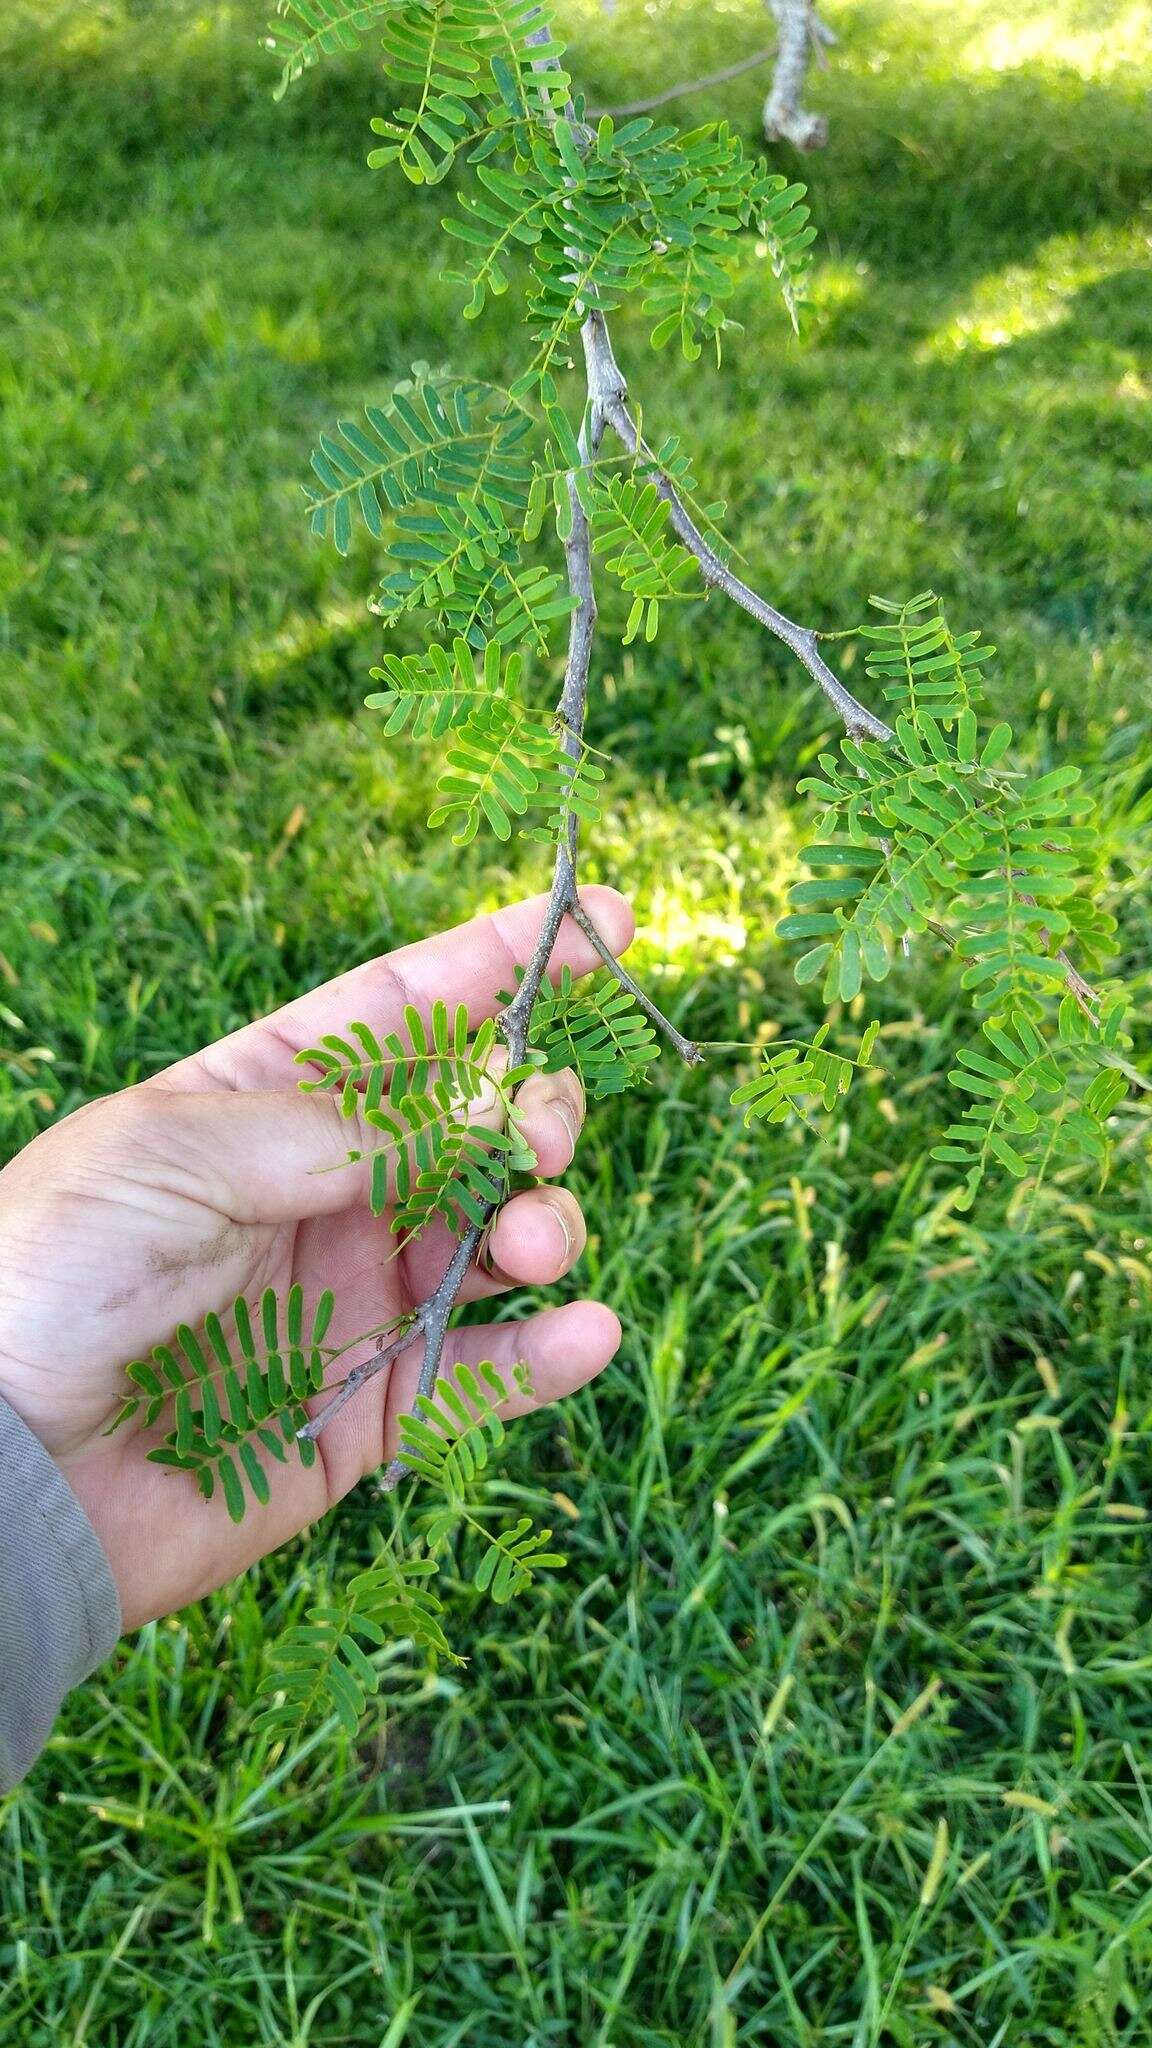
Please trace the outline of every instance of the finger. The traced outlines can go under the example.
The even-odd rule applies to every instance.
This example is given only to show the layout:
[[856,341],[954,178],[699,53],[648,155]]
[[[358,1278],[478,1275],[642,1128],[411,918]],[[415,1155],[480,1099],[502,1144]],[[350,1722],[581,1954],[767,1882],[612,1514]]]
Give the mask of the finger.
[[567,1274],[583,1254],[588,1233],[577,1197],[565,1188],[540,1188],[518,1196],[499,1212],[487,1241],[485,1271],[476,1277],[490,1280],[492,1293],[510,1285],[551,1285]]
[[[110,1101],[99,1134],[99,1163],[105,1171],[117,1167],[121,1151],[126,1172],[138,1172],[140,1157],[147,1159],[152,1184],[240,1224],[278,1224],[327,1215],[369,1204],[375,1171],[378,1195],[381,1171],[389,1194],[394,1190],[398,1146],[358,1115],[345,1119],[334,1096],[287,1090],[230,1093],[156,1091],[138,1087]],[[494,1086],[488,1083],[466,1107],[467,1122],[479,1128],[499,1129],[504,1107]],[[373,1168],[376,1154],[384,1168]]]
[[[319,1439],[320,1456],[310,1469],[294,1459],[270,1469],[271,1499],[267,1506],[253,1505],[237,1530],[222,1513],[205,1519],[194,1565],[188,1564],[189,1525],[201,1508],[193,1476],[144,1462],[137,1443],[118,1487],[101,1482],[101,1464],[90,1462],[70,1476],[109,1557],[120,1592],[125,1627],[135,1627],[211,1590],[271,1551],[336,1503],[357,1481],[396,1453],[399,1418],[411,1409],[419,1376],[421,1347],[415,1344],[398,1360],[390,1378],[372,1382]],[[616,1353],[622,1332],[613,1312],[597,1302],[582,1301],[538,1313],[525,1321],[452,1331],[446,1345],[445,1370],[450,1376],[458,1364],[491,1360],[511,1388],[515,1364],[525,1365],[532,1391],[514,1390],[500,1412],[512,1418],[570,1394],[596,1376]],[[107,1459],[115,1465],[129,1454],[117,1440],[108,1446]]]
[[[500,1413],[509,1418],[534,1411],[576,1391],[600,1373],[615,1354],[621,1341],[621,1326],[614,1312],[602,1303],[583,1300],[539,1312],[523,1321],[462,1328],[449,1333],[445,1346],[443,1369],[450,1378],[460,1362],[474,1368],[484,1361],[493,1363],[511,1392]],[[397,1451],[399,1418],[411,1409],[418,1383],[423,1347],[416,1345],[398,1359],[388,1384],[384,1424],[383,1456],[390,1459]],[[528,1391],[517,1389],[512,1368],[524,1367]]]
[[[543,895],[506,907],[363,964],[313,990],[268,1017],[244,1027],[152,1078],[147,1087],[254,1090],[286,1087],[299,1078],[294,1056],[329,1033],[343,1033],[351,1021],[363,1021],[379,1036],[402,1026],[405,1006],[412,1003],[426,1020],[436,1000],[466,1004],[473,1026],[498,1008],[501,992],[515,989],[517,969],[529,964],[540,932],[548,901]],[[636,923],[630,906],[617,891],[595,885],[581,891],[581,903],[612,952],[618,956],[630,945]],[[553,973],[565,965],[578,976],[600,965],[598,953],[570,919],[564,918],[549,962]]]
[[536,1171],[546,1179],[562,1173],[571,1165],[585,1112],[585,1100],[582,1084],[575,1070],[568,1068],[555,1073],[533,1075],[521,1087],[516,1098],[517,1121],[523,1137],[536,1156]]
[[[546,1177],[562,1172],[571,1164],[585,1109],[584,1089],[575,1070],[565,1069],[555,1074],[532,1076],[519,1091],[517,1103],[522,1133],[536,1154],[537,1170]],[[509,1285],[542,1284],[561,1276],[582,1253],[587,1234],[577,1205],[575,1230],[580,1244],[566,1264],[553,1273],[543,1268],[521,1271],[522,1260],[515,1254],[515,1231],[500,1223],[488,1240],[488,1261],[470,1267],[459,1296],[462,1301],[482,1299],[506,1290]],[[451,1257],[456,1237],[439,1217],[403,1251],[405,1285],[411,1300],[422,1300],[435,1288]],[[544,1211],[520,1211],[517,1197],[501,1212],[541,1221]],[[571,1225],[569,1206],[561,1203],[559,1213]]]
[[[588,1230],[578,1201],[566,1188],[539,1187],[513,1196],[499,1212],[482,1254],[470,1267],[457,1298],[462,1303],[497,1297],[513,1287],[551,1285],[568,1273],[585,1251]],[[406,1245],[402,1254],[405,1296],[418,1302],[431,1295],[444,1273],[457,1240],[440,1218],[417,1239]]]

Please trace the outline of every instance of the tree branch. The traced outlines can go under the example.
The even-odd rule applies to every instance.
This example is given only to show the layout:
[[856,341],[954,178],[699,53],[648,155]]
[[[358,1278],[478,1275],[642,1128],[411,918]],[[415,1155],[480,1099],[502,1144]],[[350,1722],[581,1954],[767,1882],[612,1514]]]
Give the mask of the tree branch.
[[622,105],[586,109],[586,118],[590,121],[597,121],[606,116],[617,120],[644,114],[680,98],[724,84],[773,59],[776,54],[776,46],[769,46],[740,61],[715,72],[676,85],[645,99]]
[[297,1434],[299,1440],[315,1441],[323,1429],[327,1427],[368,1381],[390,1366],[398,1355],[421,1333],[422,1323],[419,1315],[415,1322],[408,1323],[400,1337],[380,1345],[370,1357],[352,1370],[328,1402]]
[[[466,1274],[498,1205],[487,1205],[482,1222],[470,1225],[460,1236],[442,1278],[399,1339],[388,1342],[349,1375],[344,1385],[300,1433],[314,1441],[367,1381],[386,1368],[414,1339],[424,1341],[417,1394],[430,1395],[439,1374],[450,1318]],[[552,884],[539,936],[517,991],[498,1022],[513,1066],[522,1065],[527,1051],[530,1020],[564,916],[571,915],[620,978],[624,974],[579,903],[577,889],[578,816],[570,810],[557,846]],[[572,473],[568,478],[570,532],[565,547],[569,587],[577,602],[570,621],[567,663],[558,712],[563,728],[562,751],[571,761],[574,776],[581,757],[596,614],[590,528]],[[606,423],[602,362],[592,347],[590,316],[583,328],[587,377],[587,403],[579,440],[582,467],[591,465],[599,449]],[[384,1475],[384,1489],[392,1490],[408,1470],[401,1458],[394,1458]],[[654,1010],[628,976],[628,983],[651,1014]],[[686,1049],[689,1043],[667,1023],[668,1033]]]
[[[667,1035],[689,1065],[697,1063],[703,1055],[667,1020],[610,952],[579,903],[577,876],[579,820],[575,809],[569,809],[557,846],[552,883],[540,934],[515,996],[498,1020],[512,1066],[522,1065],[527,1051],[530,1020],[563,919],[570,914],[615,975]],[[402,1339],[381,1348],[351,1373],[341,1389],[300,1433],[314,1440],[364,1384],[391,1363],[413,1339],[424,1339],[416,1397],[430,1395],[438,1377],[450,1318],[466,1273],[500,1204],[486,1204],[482,1220],[461,1233],[445,1272],[432,1295],[418,1308]],[[593,584],[591,532],[573,470],[566,478],[571,518],[565,548],[568,586],[577,603],[570,619],[567,661],[557,716],[563,728],[562,751],[577,774],[582,754],[590,665],[597,611]],[[586,374],[586,404],[578,442],[581,469],[593,466],[614,406],[621,402],[625,386],[610,350],[601,349],[598,316],[589,313],[580,327]],[[399,1456],[389,1464],[382,1485],[392,1491],[409,1471]],[[539,29],[535,39],[547,40],[547,28]],[[543,69],[555,60],[542,60]]]
[[578,902],[571,906],[572,920],[578,925],[622,988],[626,990],[651,1021],[666,1037],[685,1064],[691,1066],[701,1064],[705,1055],[699,1046],[685,1037],[652,1000],[608,947]]
[[787,618],[728,568],[695,525],[671,482],[645,446],[627,405],[627,386],[615,358],[605,320],[599,312],[589,315],[593,349],[599,363],[599,383],[605,393],[606,420],[631,452],[643,456],[659,492],[669,506],[671,527],[687,550],[697,559],[706,582],[726,595],[782,641],[801,660],[852,734],[888,743],[893,737],[892,729],[864,706],[843,686],[819,653],[817,633]]
[[[629,449],[650,463],[657,488],[669,504],[671,524],[684,545],[699,561],[704,578],[756,618],[797,654],[852,732],[887,741],[892,731],[847,692],[818,653],[816,634],[786,618],[731,572],[697,529],[668,479],[645,448],[627,407],[627,386],[614,355],[603,315],[589,312],[581,328],[588,398],[578,444],[583,468],[594,462],[609,425]],[[552,884],[538,940],[518,988],[498,1022],[513,1066],[522,1064],[527,1050],[530,1021],[564,917],[570,915],[609,969],[688,1065],[700,1064],[704,1053],[668,1019],[606,946],[579,902],[577,872],[579,822],[574,809],[568,815],[557,847]],[[481,1222],[465,1229],[434,1292],[417,1310],[402,1337],[381,1347],[353,1373],[299,1434],[314,1441],[369,1380],[390,1366],[411,1342],[424,1341],[417,1396],[429,1396],[439,1375],[449,1323],[461,1285],[499,1204],[487,1205]],[[590,665],[597,611],[593,584],[591,532],[573,472],[567,477],[571,528],[565,546],[568,586],[577,603],[570,620],[567,662],[558,713],[563,729],[562,750],[577,771],[583,745]],[[394,1458],[384,1474],[383,1488],[392,1491],[408,1473],[402,1458]]]
[[779,37],[773,82],[763,109],[764,134],[768,141],[785,140],[802,152],[824,147],[829,130],[825,117],[807,111],[801,104],[812,54],[822,58],[823,49],[837,41],[832,31],[819,19],[814,0],[765,0],[778,23]]
[[[671,528],[699,564],[705,582],[731,599],[796,654],[852,734],[888,742],[893,731],[846,690],[821,656],[816,632],[787,618],[732,572],[694,523],[670,479],[647,448],[628,409],[626,381],[616,361],[604,316],[591,310],[580,327],[588,394],[578,443],[581,469],[594,464],[606,429],[611,428],[631,454],[642,458],[668,508]],[[512,1066],[523,1064],[527,1052],[530,1021],[563,920],[570,915],[609,970],[689,1066],[700,1063],[704,1053],[670,1021],[611,952],[579,902],[577,871],[579,820],[574,809],[568,812],[557,844],[552,883],[539,936],[516,993],[498,1020]],[[356,1369],[299,1434],[314,1441],[370,1379],[390,1367],[411,1342],[424,1343],[416,1395],[429,1396],[439,1376],[450,1320],[465,1277],[499,1204],[493,1203],[458,1238],[440,1282],[397,1336],[389,1339]],[[592,570],[592,539],[574,470],[567,477],[570,518],[565,548],[568,587],[576,602],[570,619],[567,661],[558,714],[563,733],[561,748],[577,774],[583,750],[591,656],[597,613]],[[382,1485],[393,1490],[408,1473],[402,1457],[389,1464]],[[804,37],[829,33],[809,23]],[[771,0],[780,16],[791,0]]]

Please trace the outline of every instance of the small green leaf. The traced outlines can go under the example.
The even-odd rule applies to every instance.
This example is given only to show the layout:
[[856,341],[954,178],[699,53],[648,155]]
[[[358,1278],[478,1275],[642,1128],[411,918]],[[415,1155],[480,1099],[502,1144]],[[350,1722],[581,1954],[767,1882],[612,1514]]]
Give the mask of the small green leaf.
[[793,971],[796,982],[800,985],[806,985],[816,980],[820,975],[832,953],[832,945],[825,943],[812,949],[801,957],[795,964]]
[[1012,743],[1013,733],[1011,726],[1005,722],[999,722],[993,728],[986,742],[980,757],[980,765],[987,768],[996,765],[1003,757]]
[[245,1500],[243,1487],[231,1455],[225,1454],[218,1460],[217,1469],[230,1519],[238,1524],[245,1518]]

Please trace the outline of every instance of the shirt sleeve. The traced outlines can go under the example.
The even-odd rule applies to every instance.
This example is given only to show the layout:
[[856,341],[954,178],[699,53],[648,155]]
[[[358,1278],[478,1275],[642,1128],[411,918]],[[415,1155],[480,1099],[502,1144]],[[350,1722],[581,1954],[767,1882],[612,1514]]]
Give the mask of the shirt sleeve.
[[113,1649],[121,1630],[121,1609],[108,1560],[84,1512],[54,1461],[14,1411],[0,1398],[0,1795],[12,1789],[31,1767],[45,1745],[64,1696],[98,1667]]

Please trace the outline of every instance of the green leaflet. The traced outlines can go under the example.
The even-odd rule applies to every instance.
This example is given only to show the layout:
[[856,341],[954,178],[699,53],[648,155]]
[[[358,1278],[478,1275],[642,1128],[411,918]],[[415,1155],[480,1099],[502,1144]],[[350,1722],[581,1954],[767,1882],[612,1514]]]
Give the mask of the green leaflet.
[[527,517],[530,477],[526,466],[514,483],[509,475],[508,486],[518,494],[502,505],[490,495],[491,474],[478,478],[475,490],[399,516],[391,556],[394,566],[383,580],[378,600],[371,607],[389,626],[414,608],[428,609],[442,627],[481,648],[489,637],[507,646],[532,641],[540,652],[548,652],[553,623],[569,614],[575,605],[558,572],[523,563],[518,531]]
[[473,1583],[479,1592],[488,1592],[496,1604],[506,1604],[519,1596],[531,1584],[536,1573],[542,1570],[564,1569],[568,1563],[566,1557],[547,1548],[553,1532],[550,1528],[536,1530],[526,1514],[509,1530],[495,1534],[485,1530],[487,1545],[474,1572]]
[[[525,1591],[538,1571],[562,1568],[567,1560],[547,1548],[551,1530],[534,1531],[530,1516],[522,1516],[510,1530],[495,1531],[466,1510],[469,1491],[486,1470],[493,1454],[503,1446],[505,1433],[500,1411],[510,1398],[507,1383],[489,1362],[473,1370],[466,1365],[457,1366],[454,1379],[440,1378],[431,1395],[418,1397],[413,1412],[401,1418],[399,1426],[400,1456],[409,1469],[439,1490],[445,1505],[433,1511],[424,1529],[429,1551],[437,1552],[462,1521],[481,1539],[483,1548],[472,1578],[474,1586],[501,1604]],[[515,1375],[520,1392],[531,1392],[522,1368]]]
[[[518,693],[524,667],[523,653],[504,651],[505,619],[496,619],[494,637],[487,638],[477,618],[466,621],[473,638],[459,632],[450,650],[433,644],[423,656],[386,656],[371,676],[389,686],[367,697],[368,707],[385,713],[385,730],[389,737],[407,731],[420,740],[449,739],[430,824],[451,824],[458,843],[466,843],[486,824],[499,838],[508,839],[529,811],[548,813],[548,825],[526,827],[532,835],[554,840],[572,813],[589,821],[600,814],[596,790],[605,775],[584,745],[571,757],[556,718],[524,702]],[[546,604],[547,611],[568,611],[571,599],[560,605]]]
[[450,825],[455,844],[468,844],[484,822],[500,840],[510,840],[515,823],[532,807],[547,804],[557,788],[558,746],[551,719],[527,706],[496,700],[476,711],[450,748],[436,788],[441,800],[429,815],[429,826]]
[[322,1294],[306,1320],[302,1288],[293,1285],[282,1304],[273,1289],[266,1290],[258,1303],[259,1338],[246,1302],[238,1298],[231,1311],[232,1333],[215,1313],[207,1315],[201,1333],[180,1325],[173,1345],[156,1345],[149,1359],[135,1361],[125,1369],[133,1390],[110,1427],[113,1431],[143,1412],[144,1427],[151,1428],[168,1413],[173,1424],[148,1455],[151,1461],[193,1473],[203,1497],[211,1499],[219,1486],[231,1518],[239,1523],[247,1509],[245,1486],[260,1504],[268,1500],[269,1487],[263,1454],[282,1464],[293,1451],[306,1466],[315,1462],[315,1445],[296,1434],[308,1418],[303,1404],[323,1386],[327,1361],[323,1342],[335,1307],[331,1291]]
[[541,794],[548,804],[549,812],[546,822],[528,828],[524,836],[550,846],[567,839],[572,828],[597,823],[601,814],[600,789],[607,772],[593,756],[593,752],[583,741],[576,748],[560,729],[557,734],[558,751]]
[[348,553],[357,523],[374,538],[381,538],[386,518],[418,503],[441,499],[448,504],[475,499],[482,512],[492,504],[526,502],[532,464],[524,444],[532,422],[508,402],[506,394],[483,383],[431,376],[419,365],[412,378],[397,385],[384,406],[366,405],[360,418],[341,420],[333,431],[322,435],[311,459],[315,483],[305,487],[312,531],[332,539],[340,554]]
[[412,1412],[400,1419],[398,1454],[413,1472],[436,1483],[451,1503],[459,1499],[473,1480],[486,1469],[491,1452],[503,1446],[505,1432],[498,1408],[507,1398],[507,1388],[494,1367],[486,1363],[475,1375],[466,1366],[457,1386],[446,1380],[439,1382],[431,1396],[419,1396]]
[[[927,590],[902,605],[874,597],[869,602],[892,622],[861,629],[867,643],[866,670],[869,678],[879,683],[886,702],[901,706],[915,725],[921,713],[927,713],[941,726],[953,725],[967,713],[974,717],[982,697],[981,666],[995,655],[995,647],[981,644],[979,631],[954,636],[937,595]],[[1006,749],[1011,739],[1011,729],[1006,726],[996,729],[1004,737],[996,743]],[[992,766],[999,755],[986,756],[983,765]],[[974,724],[965,730],[974,737]]]
[[703,590],[698,563],[668,532],[669,508],[653,480],[634,474],[594,477],[591,488],[593,542],[606,558],[605,565],[634,600],[624,637],[626,645],[634,639],[643,622],[648,642],[657,636],[660,603],[701,595]]
[[403,5],[403,0],[277,0],[276,17],[268,26],[266,46],[282,63],[282,72],[273,97],[280,100],[290,86],[325,55],[354,51],[365,36]]
[[500,297],[509,289],[517,256],[537,247],[550,221],[562,211],[568,172],[548,133],[531,137],[529,158],[523,169],[484,161],[475,167],[478,188],[461,194],[458,213],[444,218],[443,229],[461,247],[462,267],[447,276],[469,289],[464,317],[474,319],[482,312],[489,297]]
[[370,672],[373,679],[385,682],[389,687],[366,698],[366,707],[386,713],[384,731],[390,738],[409,729],[416,739],[439,739],[449,732],[462,730],[497,700],[514,700],[523,668],[522,656],[518,653],[504,659],[501,644],[493,639],[482,648],[482,662],[478,669],[473,648],[462,635],[455,640],[450,657],[446,649],[433,645],[421,656],[384,655],[382,665]]
[[[925,677],[914,673],[905,679],[892,747],[846,737],[800,785],[820,806],[820,838],[803,856],[812,876],[790,891],[791,913],[780,924],[780,936],[809,942],[795,971],[802,984],[823,977],[825,1000],[852,1000],[866,980],[883,981],[906,937],[936,926],[948,932],[965,967],[963,985],[983,1009],[1042,995],[1065,984],[1067,971],[1058,954],[1072,927],[1066,905],[1092,847],[1086,800],[1077,788],[1078,770],[1064,768],[1027,780],[1002,768],[1012,731],[999,724],[981,746],[973,692],[950,653],[933,711],[925,708]],[[910,618],[928,618],[929,639],[959,647],[928,593],[905,608]],[[905,652],[882,657],[892,668],[918,645],[904,619],[894,630]]]
[[[500,1042],[494,1019],[483,1019],[472,1037],[465,1006],[435,1002],[427,1027],[415,1007],[405,1007],[403,1028],[380,1037],[361,1021],[296,1055],[301,1064],[320,1070],[299,1084],[306,1092],[327,1091],[337,1094],[344,1117],[357,1116],[389,1141],[377,1150],[358,1145],[348,1153],[347,1164],[369,1162],[371,1207],[376,1215],[391,1209],[393,1230],[407,1241],[417,1238],[438,1214],[455,1230],[465,1221],[484,1224],[488,1208],[504,1198],[514,1173],[531,1169],[535,1162],[520,1138],[514,1101],[515,1090],[533,1070],[532,1064],[507,1069],[493,1059]],[[484,1096],[496,1128],[477,1126],[469,1117]]]
[[[508,1121],[505,1130],[479,1130],[457,1120],[440,1098],[431,1109],[418,1102],[407,1130],[400,1133],[411,1153],[413,1163],[398,1180],[393,1227],[408,1242],[419,1236],[439,1214],[454,1233],[470,1224],[485,1228],[491,1212],[508,1197],[513,1173],[533,1171],[536,1159],[520,1135],[509,1099],[503,1104]],[[524,1070],[514,1070],[517,1080],[524,1079]],[[445,1113],[437,1120],[437,1106]]]
[[368,156],[373,169],[395,162],[413,184],[436,184],[444,178],[460,150],[470,143],[480,155],[493,138],[523,141],[534,123],[545,124],[566,99],[571,82],[559,67],[544,74],[536,68],[542,58],[560,59],[564,45],[551,36],[544,44],[529,41],[540,20],[532,0],[413,0],[388,12],[383,38],[384,74],[411,90],[414,103],[370,124],[384,142]]
[[811,221],[809,208],[803,204],[807,189],[801,184],[790,184],[783,176],[766,174],[759,177],[753,202],[755,224],[767,247],[768,255],[794,330],[799,332],[810,267],[810,248],[818,233]]
[[441,1624],[442,1602],[429,1584],[438,1569],[431,1557],[397,1557],[387,1550],[340,1591],[309,1604],[304,1617],[277,1641],[256,1701],[255,1726],[276,1742],[293,1740],[313,1722],[333,1714],[350,1740],[356,1735],[368,1701],[378,1691],[382,1668],[375,1655],[407,1640],[430,1656],[456,1662]]
[[[924,592],[904,605],[872,600],[890,623],[869,630],[869,669],[896,710],[893,744],[846,738],[801,785],[820,809],[818,838],[803,854],[808,876],[793,888],[779,935],[803,947],[794,972],[798,983],[822,982],[825,1002],[853,1002],[867,981],[883,981],[911,939],[928,932],[951,948],[962,994],[982,1018],[982,1038],[961,1052],[949,1079],[969,1100],[964,1116],[950,1127],[932,1156],[963,1171],[958,1200],[967,1207],[990,1168],[1038,1184],[1055,1163],[1108,1164],[1107,1122],[1123,1093],[1123,999],[1086,995],[1071,971],[1070,946],[1094,968],[1106,958],[1115,924],[1083,891],[1096,863],[1098,838],[1074,766],[1026,776],[1010,766],[1011,728],[1001,721],[983,733],[978,714],[980,666],[987,653],[975,633],[954,635],[934,593]],[[805,1061],[790,1053],[778,1073],[771,1058],[763,1095],[770,1121],[785,1115]]]
[[753,1079],[736,1088],[731,1097],[732,1104],[743,1109],[746,1127],[758,1122],[783,1123],[796,1113],[805,1119],[804,1103],[814,1098],[826,1111],[834,1108],[838,1099],[847,1093],[856,1074],[869,1068],[880,1024],[874,1021],[867,1027],[855,1058],[836,1053],[825,1044],[831,1026],[825,1022],[808,1041],[777,1041],[764,1050],[759,1071]]
[[[374,124],[383,141],[372,162],[397,163],[415,183],[437,182],[461,153],[470,171],[445,228],[459,254],[470,316],[520,282],[536,355],[508,393],[418,370],[416,380],[319,437],[307,494],[313,528],[346,554],[358,529],[379,541],[389,532],[388,563],[374,608],[389,625],[416,608],[431,612],[438,628],[478,646],[493,639],[510,648],[530,642],[543,654],[574,603],[561,575],[523,552],[540,529],[549,485],[532,458],[529,401],[539,396],[563,464],[552,478],[562,538],[568,511],[562,474],[575,452],[552,381],[589,306],[608,310],[630,295],[642,298],[659,346],[675,331],[689,356],[724,327],[737,240],[755,232],[765,240],[794,315],[809,232],[801,191],[750,158],[725,123],[685,132],[645,119],[600,122],[594,137],[567,121],[568,75],[540,67],[561,53],[556,39],[534,43],[542,19],[530,0],[398,0],[354,9],[344,0],[283,0],[293,76],[326,49],[345,48],[377,20],[382,27],[384,67],[410,102]],[[683,552],[657,533],[651,485],[617,478],[599,501],[609,556],[634,600],[626,637],[656,635],[660,604],[698,581]],[[516,761],[512,759],[490,821],[515,816]]]
[[425,1096],[432,1087],[445,1088],[463,1104],[475,1099],[487,1082],[488,1068],[498,1037],[493,1019],[483,1019],[472,1036],[466,1006],[458,1003],[452,1011],[441,999],[433,1004],[428,1026],[413,1005],[404,1007],[404,1032],[393,1031],[380,1038],[365,1022],[350,1022],[346,1035],[329,1034],[317,1045],[297,1052],[296,1063],[321,1070],[315,1078],[302,1078],[298,1086],[305,1092],[329,1091],[337,1094],[343,1117],[395,1110],[406,1095]]
[[547,1072],[574,1066],[590,1096],[599,1099],[615,1096],[641,1083],[660,1049],[652,1024],[631,995],[608,975],[575,983],[569,968],[564,967],[555,986],[545,983],[532,1013],[529,1042],[543,1054]]
[[437,183],[446,175],[460,146],[481,124],[472,103],[479,99],[487,87],[482,54],[484,21],[475,19],[477,10],[463,5],[409,5],[395,11],[386,23],[383,48],[385,73],[403,86],[414,88],[415,106],[402,106],[392,117],[372,119],[372,130],[385,140],[368,154],[368,164],[374,169],[396,161],[412,184]]
[[[565,830],[571,815],[590,823],[599,817],[598,789],[605,773],[583,744],[572,754],[556,718],[521,701],[512,693],[520,669],[517,655],[504,667],[503,684],[454,701],[450,709],[442,696],[440,712],[429,716],[452,735],[437,786],[438,801],[429,816],[429,826],[449,825],[456,844],[468,844],[484,825],[503,841],[520,828],[551,842]],[[491,644],[485,653],[486,675],[494,673]],[[524,820],[543,812],[547,823],[524,825]]]
[[[949,1126],[932,1157],[959,1168],[965,1177],[955,1199],[960,1209],[970,1208],[983,1176],[994,1164],[1019,1181],[1029,1175],[1037,1186],[1052,1168],[1072,1160],[1106,1169],[1110,1150],[1107,1122],[1127,1091],[1123,1073],[1098,1062],[1112,1050],[1119,1036],[1120,1010],[1116,1008],[1097,1031],[1087,1024],[1070,997],[1061,1006],[1058,1035],[1049,1038],[1020,1009],[1011,1010],[1002,1021],[984,1020],[981,1041],[960,1051],[949,1080],[971,1100],[962,1120]],[[1070,1054],[1087,1052],[1092,1078],[1075,1085]]]

